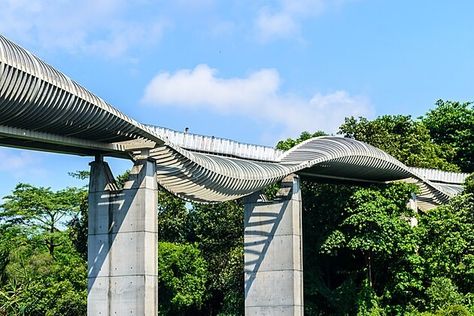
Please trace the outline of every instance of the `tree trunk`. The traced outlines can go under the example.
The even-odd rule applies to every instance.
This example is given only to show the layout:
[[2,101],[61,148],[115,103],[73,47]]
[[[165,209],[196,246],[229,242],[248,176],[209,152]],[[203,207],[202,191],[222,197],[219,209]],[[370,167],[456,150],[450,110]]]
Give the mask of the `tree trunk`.
[[55,216],[51,215],[51,223],[49,231],[50,231],[50,236],[48,240],[48,249],[50,254],[54,259],[54,253],[55,247],[53,234],[55,230],[54,223],[54,217]]
[[370,287],[373,288],[373,284],[372,269],[372,258],[370,250],[369,252],[365,254],[365,258],[367,270],[367,276],[369,284]]

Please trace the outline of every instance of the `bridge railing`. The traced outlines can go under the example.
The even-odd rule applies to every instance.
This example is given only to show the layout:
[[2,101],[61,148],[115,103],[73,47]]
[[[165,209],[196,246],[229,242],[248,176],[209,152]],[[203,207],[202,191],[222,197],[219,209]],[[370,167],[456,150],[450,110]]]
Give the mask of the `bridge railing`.
[[455,184],[462,185],[466,179],[470,175],[467,173],[449,172],[436,169],[419,168],[415,167],[409,167],[410,170],[415,173],[430,181],[446,183]]
[[186,149],[203,152],[249,159],[264,161],[277,161],[278,157],[284,152],[271,147],[242,143],[223,138],[219,138],[212,136],[207,136],[189,133],[185,133],[176,131],[166,128],[154,126],[148,126],[164,139],[169,141]]

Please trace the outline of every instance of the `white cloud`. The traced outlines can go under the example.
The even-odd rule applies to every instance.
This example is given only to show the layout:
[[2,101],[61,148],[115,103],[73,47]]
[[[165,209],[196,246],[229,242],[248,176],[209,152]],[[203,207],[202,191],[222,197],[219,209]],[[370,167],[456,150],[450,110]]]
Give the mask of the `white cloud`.
[[42,167],[40,166],[41,160],[38,155],[33,152],[26,151],[22,150],[13,150],[2,148],[0,148],[0,161],[2,162],[0,165],[0,173],[7,173],[15,178],[19,178],[28,175],[44,175],[47,171]]
[[344,91],[337,91],[326,94],[316,93],[311,99],[283,93],[280,88],[281,79],[278,72],[273,69],[262,69],[254,72],[243,78],[219,78],[216,70],[206,65],[198,65],[193,70],[185,69],[173,73],[163,72],[154,77],[146,88],[142,101],[145,104],[157,106],[174,106],[183,108],[204,109],[220,114],[233,115],[241,115],[261,121],[276,124],[283,129],[282,134],[294,136],[303,130],[314,131],[319,129],[329,132],[335,132],[346,116],[371,116],[372,108],[368,99],[362,96],[352,96]]
[[108,57],[123,56],[136,45],[153,44],[160,39],[165,23],[161,20],[133,20],[126,16],[133,4],[125,0],[83,0],[79,2],[70,0],[3,0],[0,12],[0,32],[30,45],[34,45],[44,49],[63,49],[73,53],[81,53],[98,54]]
[[266,6],[261,8],[255,20],[255,26],[259,39],[265,42],[276,39],[287,38],[300,37],[301,24],[308,18],[317,16],[324,12],[329,6],[339,5],[345,0],[280,0],[277,7]]

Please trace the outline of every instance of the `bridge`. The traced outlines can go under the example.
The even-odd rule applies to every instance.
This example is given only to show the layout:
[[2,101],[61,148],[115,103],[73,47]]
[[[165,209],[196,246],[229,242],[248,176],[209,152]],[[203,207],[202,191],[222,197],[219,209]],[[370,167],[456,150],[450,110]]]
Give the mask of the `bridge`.
[[[158,231],[157,226],[157,185],[185,200],[203,203],[213,203],[244,198],[245,315],[303,315],[303,282],[300,178],[345,183],[388,183],[394,181],[405,181],[417,184],[421,191],[411,203],[418,209],[428,210],[447,201],[461,191],[466,174],[408,167],[380,149],[353,139],[331,136],[310,139],[285,152],[268,147],[239,143],[231,140],[174,131],[160,127],[144,125],[134,120],[24,49],[0,35],[0,145],[28,149],[95,157],[91,164],[89,192],[88,283],[88,315],[156,315],[158,307],[157,264]],[[118,188],[104,157],[116,157],[130,160],[133,164],[131,174],[123,189]],[[280,182],[281,187],[274,200],[268,200],[260,193],[266,186]]]

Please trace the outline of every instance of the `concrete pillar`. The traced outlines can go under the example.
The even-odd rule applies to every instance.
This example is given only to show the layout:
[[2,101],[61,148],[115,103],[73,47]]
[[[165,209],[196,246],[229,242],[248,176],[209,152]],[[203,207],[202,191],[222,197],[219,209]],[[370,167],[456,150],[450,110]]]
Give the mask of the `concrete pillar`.
[[144,159],[136,162],[127,181],[123,190],[117,190],[112,174],[107,164],[99,159],[91,163],[91,169],[89,189],[88,263],[88,316],[131,315],[158,315],[158,287],[157,264],[158,231],[157,224],[157,185],[155,177],[155,163]]
[[[417,197],[415,193],[413,193],[412,192],[411,197],[407,204],[407,207],[411,209],[416,213],[418,213]],[[411,217],[409,220],[411,228],[412,227],[414,227],[418,225],[418,221],[416,217]]]
[[296,175],[291,175],[284,180],[275,200],[270,202],[260,201],[258,192],[245,199],[244,236],[245,294],[245,315],[273,316],[284,315],[303,315],[303,277],[302,236],[302,205],[299,179]]

